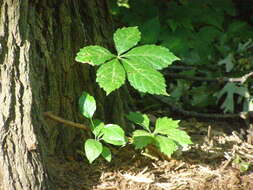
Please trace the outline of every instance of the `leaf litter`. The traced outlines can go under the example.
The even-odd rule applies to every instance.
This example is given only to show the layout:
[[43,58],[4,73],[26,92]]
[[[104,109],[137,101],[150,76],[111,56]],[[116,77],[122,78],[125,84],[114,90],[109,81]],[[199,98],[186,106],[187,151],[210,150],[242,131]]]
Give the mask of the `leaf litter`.
[[[100,158],[90,166],[84,159],[73,158],[64,159],[54,158],[50,159],[50,177],[56,184],[58,190],[155,190],[252,190],[253,188],[253,145],[246,142],[238,132],[234,131],[228,133],[224,129],[231,128],[231,125],[243,125],[239,123],[218,122],[204,123],[189,120],[182,122],[182,126],[191,136],[194,143],[189,149],[180,151],[173,155],[171,159],[165,158],[165,160],[160,158],[159,160],[144,156],[132,149],[132,147],[128,146],[113,151],[113,158],[111,163],[108,163]],[[153,155],[153,157],[160,157],[160,155]],[[210,135],[210,128],[212,129]]]

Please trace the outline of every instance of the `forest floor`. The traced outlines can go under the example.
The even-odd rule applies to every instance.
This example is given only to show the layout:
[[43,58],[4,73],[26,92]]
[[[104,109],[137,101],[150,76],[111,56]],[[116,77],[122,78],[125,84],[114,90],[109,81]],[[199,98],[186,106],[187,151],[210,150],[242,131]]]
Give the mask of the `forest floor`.
[[107,163],[101,159],[96,161],[93,165],[89,165],[86,160],[78,161],[74,159],[64,160],[52,159],[51,166],[55,171],[55,175],[51,176],[61,190],[157,190],[249,190],[253,190],[253,145],[246,143],[238,132],[232,131],[228,134],[227,129],[235,128],[239,125],[244,124],[229,122],[216,122],[210,123],[204,122],[198,122],[195,120],[184,120],[181,125],[190,135],[194,144],[187,150],[176,153],[171,159],[159,159],[154,155],[148,157],[136,152],[130,147],[125,147],[114,151],[113,159],[111,163]]

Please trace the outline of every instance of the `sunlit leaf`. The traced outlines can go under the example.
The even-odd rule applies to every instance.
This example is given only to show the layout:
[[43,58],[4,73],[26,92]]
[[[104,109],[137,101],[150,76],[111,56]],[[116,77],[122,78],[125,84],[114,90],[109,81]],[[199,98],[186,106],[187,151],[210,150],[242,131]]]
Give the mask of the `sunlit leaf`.
[[154,134],[160,133],[161,134],[166,134],[169,132],[166,132],[170,129],[173,129],[178,128],[178,123],[181,121],[177,120],[172,120],[171,118],[163,117],[164,118],[159,118],[156,120],[155,131],[154,129]]
[[120,145],[125,145],[126,143],[126,139],[124,131],[121,127],[115,124],[107,124],[103,130],[103,134],[104,134],[102,138],[105,142],[115,145],[122,146]]
[[166,138],[168,137],[160,136],[156,136],[155,139],[155,144],[161,152],[168,156],[170,156],[176,151],[178,147],[177,146],[174,142],[173,140]]
[[108,50],[100,46],[87,46],[83,48],[78,52],[76,57],[75,60],[82,63],[87,63],[91,65],[99,65],[115,57],[115,55],[111,54]]
[[185,131],[177,129],[173,129],[171,128],[166,130],[166,134],[168,138],[174,141],[182,146],[187,146],[185,145],[193,144],[190,137]]
[[125,57],[135,61],[136,62],[140,64],[147,65],[149,65],[155,69],[158,70],[168,67],[168,65],[171,65],[173,61],[179,60],[179,58],[177,57],[166,48],[161,46],[151,45],[144,45],[131,49],[130,51],[123,55],[123,57]]
[[103,135],[102,130],[105,126],[103,122],[99,120],[98,121],[97,119],[93,121],[94,126],[92,126],[92,132],[95,136],[97,138],[101,137]]
[[105,90],[107,95],[111,93],[113,91],[117,89],[124,84],[125,80],[125,72],[123,67],[118,60],[119,59],[114,59],[102,65],[97,71],[97,76],[96,81],[98,82],[99,86]]
[[141,34],[137,27],[122,27],[124,28],[119,29],[114,33],[114,37],[113,37],[115,45],[115,47],[118,53],[118,55],[120,55],[136,45],[140,40],[141,38]]
[[84,147],[86,156],[89,161],[89,163],[92,163],[95,159],[99,157],[99,156],[102,152],[102,150],[103,148],[101,143],[93,139],[89,139],[85,141],[85,143]]
[[141,92],[153,94],[162,95],[168,95],[166,91],[166,87],[165,80],[162,74],[151,67],[147,65],[143,64],[140,64],[134,60],[126,59],[122,59],[123,65],[127,73],[127,77],[130,83],[133,87]]
[[106,161],[110,162],[112,158],[112,156],[111,152],[109,148],[105,146],[103,146],[103,149],[101,154],[104,158]]
[[80,98],[79,99],[79,109],[81,113],[84,117],[91,118],[92,118],[93,115],[96,109],[96,102],[93,96],[89,95],[87,92],[83,92]]

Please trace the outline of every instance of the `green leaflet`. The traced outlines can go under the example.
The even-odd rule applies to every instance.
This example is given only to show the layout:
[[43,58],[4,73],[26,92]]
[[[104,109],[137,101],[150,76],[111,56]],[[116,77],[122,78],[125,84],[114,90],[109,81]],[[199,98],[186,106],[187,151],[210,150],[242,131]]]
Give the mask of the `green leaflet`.
[[102,65],[97,71],[97,76],[96,81],[98,82],[99,86],[105,90],[107,95],[111,93],[113,91],[117,89],[125,83],[125,72],[123,67],[118,60],[119,59],[114,59],[109,62]]
[[177,57],[166,48],[161,46],[151,45],[145,45],[141,46],[134,48],[122,56],[128,58],[137,62],[140,64],[149,65],[155,69],[158,70],[159,70],[169,66],[168,65],[172,64],[173,61],[179,60],[179,58]]
[[78,52],[76,57],[75,60],[79,62],[86,63],[87,63],[94,66],[95,65],[99,65],[115,57],[115,55],[111,54],[108,50],[100,46],[87,46],[83,48]]
[[120,29],[119,29],[114,33],[114,37],[113,37],[115,45],[115,47],[118,53],[118,55],[120,55],[128,50],[134,46],[139,42],[141,38],[141,34],[138,29],[137,27],[124,27]]
[[134,144],[136,149],[141,149],[145,147],[150,144],[154,143],[154,136],[148,132],[144,130],[135,130],[133,134],[133,144]]
[[189,145],[187,144],[192,144],[192,142],[190,138],[186,132],[182,130],[178,129],[177,130],[178,126],[179,120],[173,120],[170,118],[164,117],[162,118],[158,118],[156,121],[155,129],[154,134],[158,134],[159,133],[167,136],[168,138],[169,139],[174,141],[182,146]]
[[156,136],[155,139],[155,144],[161,152],[169,156],[170,156],[176,151],[178,147],[177,146],[173,141],[173,140],[166,138],[168,137],[160,136]]
[[106,161],[110,162],[112,158],[112,156],[111,152],[109,148],[105,146],[103,146],[103,149],[101,154],[104,158]]
[[140,64],[134,60],[126,59],[122,59],[122,62],[125,69],[126,70],[128,79],[130,83],[133,87],[141,92],[153,94],[162,95],[168,95],[166,91],[166,87],[165,80],[162,74],[151,67],[147,65],[143,64]]
[[164,118],[159,118],[156,120],[155,131],[154,129],[154,134],[160,133],[161,134],[166,134],[169,132],[165,132],[169,129],[176,129],[178,127],[178,123],[181,121],[177,120],[172,120],[171,118],[163,117]]
[[89,95],[87,92],[83,92],[80,98],[79,99],[79,109],[82,115],[87,118],[92,118],[93,115],[96,109],[96,102],[93,96]]
[[102,139],[106,142],[111,144],[121,146],[119,145],[124,145],[126,144],[126,140],[124,130],[119,126],[115,124],[107,124],[103,129],[102,131],[104,135],[103,135]]
[[168,129],[166,132],[168,133],[166,134],[168,138],[174,141],[182,146],[185,146],[189,144],[193,144],[189,136],[185,131],[177,129]]
[[138,112],[131,112],[125,117],[131,121],[141,126],[146,130],[150,132],[149,125],[150,121],[147,115],[146,114],[142,114]]
[[86,156],[89,161],[89,163],[92,163],[95,159],[99,157],[99,156],[102,152],[102,150],[103,148],[101,143],[93,139],[89,139],[85,141],[85,143],[84,147]]
[[105,126],[105,124],[101,121],[97,119],[96,118],[93,122],[94,126],[91,125],[92,129],[91,128],[92,132],[96,138],[99,138],[103,135],[102,130]]

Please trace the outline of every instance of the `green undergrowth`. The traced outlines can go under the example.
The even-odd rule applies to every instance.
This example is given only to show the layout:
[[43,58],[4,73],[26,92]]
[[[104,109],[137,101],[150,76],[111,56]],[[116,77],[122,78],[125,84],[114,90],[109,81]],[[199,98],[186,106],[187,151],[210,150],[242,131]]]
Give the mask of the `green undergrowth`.
[[[124,27],[115,31],[113,38],[117,54],[112,53],[103,47],[94,45],[83,47],[77,54],[76,61],[86,64],[99,67],[96,72],[96,80],[100,87],[109,95],[112,91],[116,90],[125,84],[126,78],[131,86],[140,92],[145,93],[167,96],[165,79],[163,74],[158,71],[167,67],[174,61],[179,60],[170,50],[164,47],[155,45],[146,45],[136,46],[141,39],[141,34],[138,27]],[[125,117],[141,128],[131,132],[132,136],[126,138],[125,133],[122,127],[116,124],[107,124],[97,119],[93,120],[93,115],[96,110],[96,102],[93,96],[84,91],[79,100],[79,108],[82,115],[90,120],[90,130],[92,131],[94,138],[85,140],[84,147],[85,154],[90,163],[91,163],[101,155],[106,160],[110,162],[112,158],[112,155],[108,144],[119,146],[124,146],[128,143],[133,144],[136,149],[142,149],[151,144],[155,146],[163,154],[170,156],[180,147],[186,146],[192,143],[187,133],[177,128],[179,121],[175,121],[170,118],[164,117],[157,119],[153,127],[147,115],[136,112],[131,112]]]
[[164,71],[168,84],[168,89],[170,96],[167,101],[173,101],[178,106],[182,108],[204,112],[212,110],[221,111],[225,113],[234,113],[242,111],[246,112],[253,111],[253,103],[252,99],[253,87],[253,81],[251,76],[244,80],[232,80],[245,77],[253,71],[253,27],[245,21],[238,19],[238,11],[234,3],[230,0],[212,0],[208,1],[200,0],[174,0],[168,1],[140,0],[118,1],[118,6],[115,0],[111,0],[111,11],[118,25],[139,26],[142,36],[140,44],[154,44],[161,45],[167,48],[178,57],[180,57],[180,61],[174,63]]

